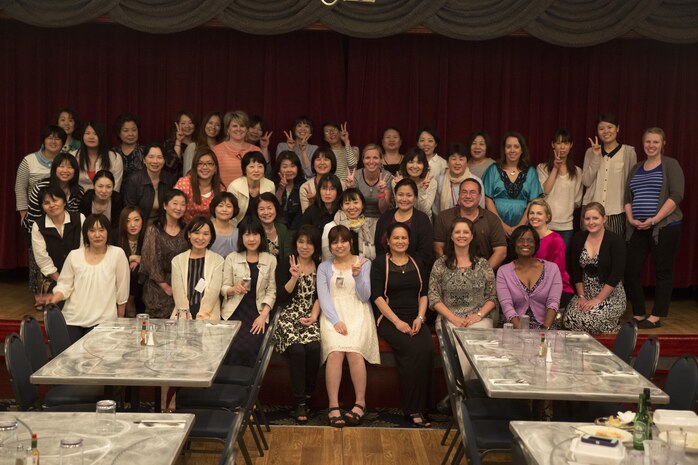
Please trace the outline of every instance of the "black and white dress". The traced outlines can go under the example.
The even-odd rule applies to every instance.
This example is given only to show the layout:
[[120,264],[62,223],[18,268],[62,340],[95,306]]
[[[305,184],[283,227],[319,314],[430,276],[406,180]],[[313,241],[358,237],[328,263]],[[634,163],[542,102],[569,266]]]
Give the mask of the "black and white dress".
[[[568,306],[564,319],[564,328],[572,330],[585,331],[591,334],[608,333],[618,332],[619,326],[619,320],[626,310],[626,298],[623,285],[620,281],[610,295],[598,305],[587,311],[581,311],[578,306],[579,296],[575,295]],[[583,281],[584,295],[591,299],[598,295],[605,284],[599,281],[598,268],[598,254],[591,258],[585,248],[581,254],[579,260],[583,273]]]
[[297,288],[297,292],[292,296],[287,305],[282,308],[274,338],[276,344],[274,349],[280,353],[284,353],[288,347],[294,344],[306,344],[320,340],[320,336],[319,323],[317,322],[309,326],[305,326],[300,323],[300,318],[309,317],[316,299],[316,288],[314,275],[303,275],[298,278]]

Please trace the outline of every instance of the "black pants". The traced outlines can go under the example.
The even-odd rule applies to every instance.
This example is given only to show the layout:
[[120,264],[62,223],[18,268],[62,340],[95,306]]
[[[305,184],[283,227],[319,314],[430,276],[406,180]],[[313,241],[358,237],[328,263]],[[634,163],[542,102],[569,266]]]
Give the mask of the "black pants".
[[67,325],[68,333],[72,343],[76,342],[92,330],[95,327],[83,327],[77,326]]
[[[431,380],[434,350],[433,340],[429,329],[426,325],[422,325],[420,332],[413,336],[398,331],[394,324],[386,318],[382,318],[378,328],[378,334],[389,343],[393,350],[400,382],[401,400],[403,412],[407,415],[415,413],[425,413],[427,409]],[[411,325],[412,321],[404,321]]]
[[319,341],[314,341],[306,344],[293,344],[288,347],[284,353],[288,361],[291,389],[296,405],[306,402],[306,398],[312,394],[315,389],[320,366],[321,350],[321,346]]
[[648,254],[652,254],[654,261],[656,283],[654,307],[651,314],[658,317],[667,316],[673,288],[673,268],[680,237],[680,225],[663,227],[660,231],[657,244],[652,238],[652,229],[646,230],[635,230],[632,235],[627,245],[627,253],[625,277],[625,288],[633,309],[633,314],[637,316],[645,316],[645,305],[644,292],[641,281],[641,273]]

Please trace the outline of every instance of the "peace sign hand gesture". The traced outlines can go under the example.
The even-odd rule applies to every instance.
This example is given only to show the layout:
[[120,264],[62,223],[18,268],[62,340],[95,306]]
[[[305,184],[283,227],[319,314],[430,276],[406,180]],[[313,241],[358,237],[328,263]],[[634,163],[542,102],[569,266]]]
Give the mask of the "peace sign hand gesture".
[[283,131],[285,136],[287,140],[286,140],[288,148],[288,150],[293,151],[295,147],[296,142],[293,136],[293,131]]
[[350,142],[349,135],[347,127],[347,122],[345,121],[344,123],[340,125],[340,137],[345,146],[350,146]]
[[423,189],[427,189],[429,186],[432,179],[432,177],[430,173],[427,173],[427,174],[420,184],[420,187]]
[[273,133],[274,132],[268,131],[264,133],[264,134],[260,139],[259,144],[260,142],[260,148],[264,150],[264,149],[268,149],[270,142],[270,138]]
[[313,189],[309,186],[307,184],[304,188],[304,193],[307,199],[309,204],[310,204],[314,203],[316,195],[312,190]]
[[394,184],[392,185],[395,185],[400,182],[403,178],[402,174],[399,170],[393,177],[393,180]]
[[387,187],[387,180],[389,176],[389,173],[381,173],[379,177],[379,181],[377,186],[379,194],[380,193],[384,193]]
[[297,279],[299,278],[301,274],[300,265],[299,265],[297,260],[294,255],[291,255],[289,260],[290,266],[290,272],[292,277]]
[[175,122],[176,131],[175,135],[176,141],[181,143],[184,137],[184,134],[179,124],[180,123]]
[[311,135],[309,134],[302,137],[301,138],[299,142],[299,148],[303,151],[305,151],[307,147],[308,141]]
[[354,187],[355,187],[355,175],[357,168],[352,169],[348,169],[347,173],[347,177],[345,179],[345,183],[347,187],[347,188]]
[[596,136],[593,141],[590,137],[588,139],[591,145],[594,155],[599,156],[601,155],[601,147],[598,141],[598,137]]
[[284,190],[286,187],[288,183],[287,182],[286,175],[281,172],[278,173],[279,180],[278,189],[280,190]]
[[366,258],[362,257],[359,256],[355,262],[352,266],[352,274],[354,277],[358,277],[360,273],[362,267],[365,262],[368,261]]

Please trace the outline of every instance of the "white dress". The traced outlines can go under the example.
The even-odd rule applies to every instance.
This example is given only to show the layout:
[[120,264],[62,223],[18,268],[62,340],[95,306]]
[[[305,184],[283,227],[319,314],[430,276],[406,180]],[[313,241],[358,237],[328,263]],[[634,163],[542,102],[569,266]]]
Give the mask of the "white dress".
[[[322,361],[325,361],[329,353],[336,351],[343,352],[352,352],[361,354],[369,363],[376,364],[380,363],[380,358],[375,320],[369,302],[362,302],[356,294],[354,278],[350,270],[337,271],[332,264],[332,276],[329,283],[329,293],[340,321],[344,322],[347,327],[348,334],[344,335],[338,333],[331,322],[327,319],[324,312],[321,315],[321,335]],[[337,277],[343,278],[343,285],[338,288],[337,283]]]

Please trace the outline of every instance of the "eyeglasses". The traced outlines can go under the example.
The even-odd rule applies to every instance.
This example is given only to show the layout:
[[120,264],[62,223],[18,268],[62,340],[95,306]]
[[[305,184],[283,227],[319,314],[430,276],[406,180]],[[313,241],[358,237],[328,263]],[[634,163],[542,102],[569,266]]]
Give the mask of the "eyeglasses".
[[61,141],[61,138],[57,136],[53,135],[49,135],[46,139],[48,140],[55,141]]
[[203,167],[213,167],[215,166],[214,162],[200,162],[196,165],[198,166]]
[[335,128],[330,128],[332,129],[327,129],[322,132],[326,135],[334,134],[338,133],[338,130]]

